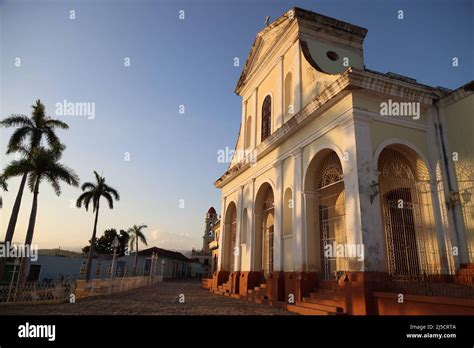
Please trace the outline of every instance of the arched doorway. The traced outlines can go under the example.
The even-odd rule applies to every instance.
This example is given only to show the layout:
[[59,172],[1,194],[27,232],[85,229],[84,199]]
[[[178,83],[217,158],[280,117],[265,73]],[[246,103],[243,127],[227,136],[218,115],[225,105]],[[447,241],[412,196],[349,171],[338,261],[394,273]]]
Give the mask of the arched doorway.
[[342,166],[336,152],[331,152],[322,159],[316,180],[317,186],[316,190],[318,205],[316,213],[319,218],[320,243],[322,272],[324,279],[336,279],[339,273],[347,269],[347,258],[342,255],[338,255],[338,250],[342,244],[343,248],[347,242],[345,220],[345,198]]
[[410,280],[420,278],[424,275],[439,271],[440,264],[437,241],[434,226],[434,220],[431,199],[432,190],[429,179],[429,173],[425,164],[413,150],[401,145],[393,145],[384,149],[381,153],[378,161],[380,196],[383,228],[385,236],[389,272],[393,278],[401,280]]
[[224,239],[225,250],[224,255],[224,269],[232,272],[234,271],[234,265],[235,259],[234,250],[236,245],[237,223],[237,211],[235,203],[231,202],[228,207],[226,211]]
[[257,194],[255,206],[256,207],[255,220],[254,260],[255,270],[263,272],[264,277],[267,277],[273,270],[274,225],[274,197],[272,188],[268,183],[264,183],[260,188]]
[[338,155],[334,150],[325,149],[318,152],[312,159],[306,171],[304,184],[306,211],[306,226],[307,232],[306,237],[307,267],[308,271],[318,271],[325,280],[335,280],[344,271],[348,271],[348,256],[337,251],[345,248],[347,241],[345,218],[345,190],[342,165]]

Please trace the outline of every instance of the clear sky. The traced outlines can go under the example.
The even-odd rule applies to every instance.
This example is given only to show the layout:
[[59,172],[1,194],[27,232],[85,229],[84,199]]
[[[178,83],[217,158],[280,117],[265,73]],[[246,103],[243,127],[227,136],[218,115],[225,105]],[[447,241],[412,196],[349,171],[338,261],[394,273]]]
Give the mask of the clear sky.
[[[273,20],[295,5],[369,29],[364,45],[365,64],[370,69],[407,75],[427,84],[455,88],[473,79],[474,42],[473,5],[469,0],[419,1],[362,1],[314,0],[310,1],[200,0],[176,1],[105,0],[55,1],[40,0],[22,1],[0,1],[1,117],[16,113],[30,114],[33,102],[39,98],[45,103],[48,115],[68,122],[70,130],[57,132],[68,147],[62,160],[78,173],[82,181],[92,181],[94,169],[104,175],[109,183],[120,191],[121,199],[112,211],[103,205],[99,223],[99,235],[106,228],[124,229],[136,224],[147,223],[149,245],[181,250],[202,246],[205,213],[211,204],[220,212],[220,193],[212,184],[227,168],[227,164],[217,163],[217,150],[234,147],[241,117],[241,100],[233,91],[244,63],[257,32],[262,29],[265,16],[270,15]],[[34,242],[41,248],[81,249],[91,237],[93,214],[70,205],[81,194],[79,189],[65,186],[59,199],[45,182],[40,189],[38,214]],[[84,116],[55,116],[55,104],[64,100],[75,102],[95,102],[95,119]],[[0,217],[0,240],[5,232],[19,180],[10,180]],[[31,204],[29,191],[24,197],[14,240],[23,243]],[[2,129],[0,133],[1,167],[13,158],[3,156],[10,131]],[[453,68],[452,57],[459,57],[459,67]],[[397,19],[397,10],[404,10],[404,20]],[[240,58],[241,67],[234,67],[234,57]],[[185,20],[178,19],[180,9],[185,11]],[[125,57],[130,57],[130,67],[123,66]],[[16,57],[21,58],[21,67],[14,66]],[[185,105],[185,114],[179,114],[179,105]],[[70,10],[74,10],[77,18],[70,20]],[[127,151],[131,161],[124,161]],[[180,208],[180,200],[184,200],[184,208]]]

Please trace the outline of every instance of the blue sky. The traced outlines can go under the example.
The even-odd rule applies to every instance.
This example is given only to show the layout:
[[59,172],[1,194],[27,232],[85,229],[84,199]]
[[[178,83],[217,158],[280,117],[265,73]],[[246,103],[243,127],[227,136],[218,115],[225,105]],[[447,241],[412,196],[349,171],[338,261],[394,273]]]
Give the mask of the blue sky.
[[[45,103],[48,114],[66,121],[70,126],[70,131],[58,131],[67,148],[63,161],[75,170],[84,182],[93,179],[93,169],[104,175],[109,183],[120,191],[121,199],[114,210],[103,209],[99,222],[99,231],[112,227],[119,229],[140,223],[148,224],[149,244],[167,248],[183,250],[201,246],[205,213],[212,204],[220,212],[220,193],[212,184],[227,168],[227,164],[217,163],[217,150],[234,147],[241,117],[240,99],[233,91],[250,48],[267,15],[273,20],[292,7],[297,6],[365,27],[369,30],[364,46],[365,64],[370,69],[407,75],[427,84],[455,88],[474,78],[473,6],[471,1],[390,1],[340,1],[336,0],[308,1],[220,1],[196,0],[190,1],[91,0],[71,1],[0,1],[1,117],[16,113],[30,114],[32,103],[39,98]],[[77,250],[86,244],[91,234],[93,215],[69,205],[80,193],[79,189],[63,186],[63,193],[59,199],[45,183],[40,192],[38,218],[34,241],[41,248],[59,247]],[[55,104],[64,100],[75,102],[95,102],[95,120],[83,116],[54,116]],[[1,213],[0,234],[4,234],[19,180],[10,180]],[[29,193],[24,196],[20,218],[15,235],[15,241],[23,242],[32,199]],[[1,168],[12,158],[3,155],[10,131],[3,128],[0,132]],[[459,67],[452,68],[452,57],[459,57]],[[404,20],[397,20],[397,10],[404,10]],[[69,10],[76,10],[76,20],[69,19]],[[240,58],[241,67],[233,67],[234,57]],[[179,10],[185,10],[185,20],[178,19]],[[15,57],[21,57],[21,67],[15,67]],[[124,67],[124,57],[130,57],[130,67]],[[185,105],[185,114],[178,114],[179,105]],[[130,153],[130,161],[123,160],[126,152]],[[178,205],[184,199],[184,209]]]

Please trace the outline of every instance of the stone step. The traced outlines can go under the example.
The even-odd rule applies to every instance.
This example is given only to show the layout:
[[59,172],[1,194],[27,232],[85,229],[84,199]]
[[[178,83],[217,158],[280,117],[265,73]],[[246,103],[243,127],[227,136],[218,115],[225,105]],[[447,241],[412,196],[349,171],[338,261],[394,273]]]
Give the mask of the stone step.
[[296,305],[309,308],[325,311],[332,313],[343,313],[343,308],[341,307],[319,303],[317,299],[309,298],[305,297],[304,296],[303,301],[296,301]]
[[312,292],[310,295],[311,298],[321,299],[325,299],[339,301],[344,300],[344,297],[338,294],[332,293],[328,293]]
[[266,296],[256,295],[254,299],[255,302],[261,304],[268,304],[268,298]]
[[318,288],[313,292],[321,294],[333,295],[337,295],[337,294],[336,290],[332,289],[322,288]]
[[326,289],[331,290],[329,289],[334,289],[338,288],[338,284],[336,280],[322,280],[318,281],[318,289]]
[[274,307],[277,308],[285,309],[287,308],[287,304],[286,303],[281,301],[269,300],[268,303],[269,304]]
[[287,309],[288,311],[303,315],[332,315],[332,313],[316,309],[309,308],[296,305],[287,305]]
[[343,297],[332,295],[313,293],[311,293],[310,298],[316,300],[318,304],[326,305],[330,306],[341,307],[345,312],[346,308],[346,305],[345,300]]

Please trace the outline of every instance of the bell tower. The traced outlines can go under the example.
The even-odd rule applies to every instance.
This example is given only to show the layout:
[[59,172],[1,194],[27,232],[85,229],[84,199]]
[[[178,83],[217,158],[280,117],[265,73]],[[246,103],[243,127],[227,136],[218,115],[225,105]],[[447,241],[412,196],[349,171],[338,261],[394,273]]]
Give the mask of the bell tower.
[[214,207],[210,207],[207,213],[206,212],[205,225],[205,229],[203,239],[203,249],[202,249],[204,253],[210,253],[209,244],[214,239],[213,230],[212,228],[217,220],[218,220],[218,217]]

